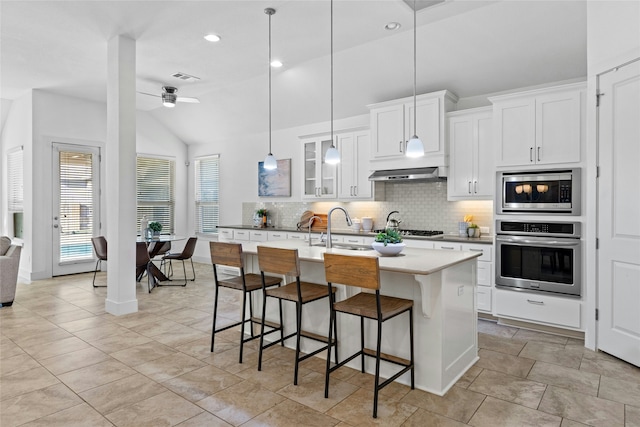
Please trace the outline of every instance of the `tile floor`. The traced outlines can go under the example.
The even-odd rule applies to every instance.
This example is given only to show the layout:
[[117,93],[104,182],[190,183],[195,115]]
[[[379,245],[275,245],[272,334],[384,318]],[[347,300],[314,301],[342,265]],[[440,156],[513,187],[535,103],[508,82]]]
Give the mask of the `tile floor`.
[[[0,309],[0,426],[24,426],[237,426],[479,426],[640,426],[640,369],[605,354],[588,351],[579,340],[498,325],[488,321],[479,321],[479,360],[443,398],[396,383],[382,390],[378,419],[371,418],[372,376],[345,367],[333,373],[330,399],[323,399],[324,361],[314,357],[303,363],[298,387],[293,385],[293,351],[276,346],[266,351],[263,372],[256,372],[257,353],[255,341],[245,349],[245,363],[238,365],[238,332],[231,330],[216,336],[216,352],[209,353],[214,286],[210,265],[197,264],[197,280],[184,288],[158,288],[148,295],[145,285],[138,285],[139,313],[118,317],[104,313],[105,288],[92,289],[90,274],[68,276],[19,285],[14,307]],[[239,316],[238,292],[222,290],[220,324],[230,323]],[[97,280],[106,281],[104,273]]]

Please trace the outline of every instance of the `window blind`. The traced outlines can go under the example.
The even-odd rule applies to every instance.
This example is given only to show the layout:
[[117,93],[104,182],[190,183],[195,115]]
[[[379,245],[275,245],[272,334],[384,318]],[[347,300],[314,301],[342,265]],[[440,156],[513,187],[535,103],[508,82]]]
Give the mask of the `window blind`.
[[19,148],[9,151],[7,154],[7,168],[8,190],[8,211],[13,212],[23,212],[23,148]]
[[60,185],[59,192],[60,207],[59,218],[60,240],[60,262],[82,259],[91,259],[93,256],[91,242],[91,238],[93,234],[93,157],[91,153],[59,151],[59,173]]
[[196,233],[217,233],[217,227],[219,223],[219,155],[214,155],[203,157],[195,160],[195,189]]
[[174,234],[174,220],[175,200],[174,196],[175,178],[175,161],[167,159],[145,157],[137,156],[136,175],[137,211],[137,229],[139,230],[142,217],[146,216],[149,221],[156,221],[162,223],[162,233]]

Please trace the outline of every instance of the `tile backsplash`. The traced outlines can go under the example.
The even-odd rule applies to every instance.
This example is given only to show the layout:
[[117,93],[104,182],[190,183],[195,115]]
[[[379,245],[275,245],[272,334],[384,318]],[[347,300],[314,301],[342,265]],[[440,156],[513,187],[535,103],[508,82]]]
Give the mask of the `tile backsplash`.
[[[484,227],[488,227],[493,235],[493,202],[488,200],[451,202],[447,200],[447,187],[445,181],[424,183],[412,182],[385,184],[385,201],[373,202],[338,202],[334,201],[312,202],[272,202],[243,203],[243,224],[249,225],[253,224],[253,216],[257,209],[264,208],[268,210],[271,224],[277,227],[295,227],[302,213],[307,210],[319,213],[327,213],[333,206],[342,206],[349,212],[350,216],[360,218],[364,216],[373,217],[374,228],[384,228],[388,213],[394,210],[400,211],[392,217],[402,221],[401,228],[408,229],[441,230],[447,233],[458,233],[458,223],[467,214],[473,215],[473,222]],[[332,228],[343,229],[347,227],[346,221],[342,213],[335,213],[332,217]]]

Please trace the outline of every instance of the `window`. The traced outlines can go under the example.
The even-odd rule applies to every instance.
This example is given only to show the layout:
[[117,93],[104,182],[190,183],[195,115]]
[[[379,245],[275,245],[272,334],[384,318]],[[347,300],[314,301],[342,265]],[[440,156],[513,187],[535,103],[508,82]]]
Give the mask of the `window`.
[[200,158],[195,160],[195,177],[196,233],[217,233],[217,227],[219,223],[219,155],[214,155]]
[[7,153],[8,205],[8,212],[23,212],[23,149],[21,147],[12,150]]
[[145,157],[137,156],[136,175],[137,213],[137,229],[139,229],[142,218],[145,214],[149,221],[159,221],[162,225],[162,232],[174,234],[174,210],[175,200],[174,196],[175,178],[175,161],[167,159]]

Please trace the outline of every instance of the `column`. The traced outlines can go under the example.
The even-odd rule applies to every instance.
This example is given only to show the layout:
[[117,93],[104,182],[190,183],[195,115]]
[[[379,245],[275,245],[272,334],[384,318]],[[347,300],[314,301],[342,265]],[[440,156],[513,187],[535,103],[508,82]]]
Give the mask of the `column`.
[[119,34],[108,41],[107,88],[107,133],[106,156],[106,214],[108,250],[108,269],[107,296],[105,307],[107,312],[116,315],[138,312],[135,275],[136,213],[136,94],[136,47],[135,40]]

